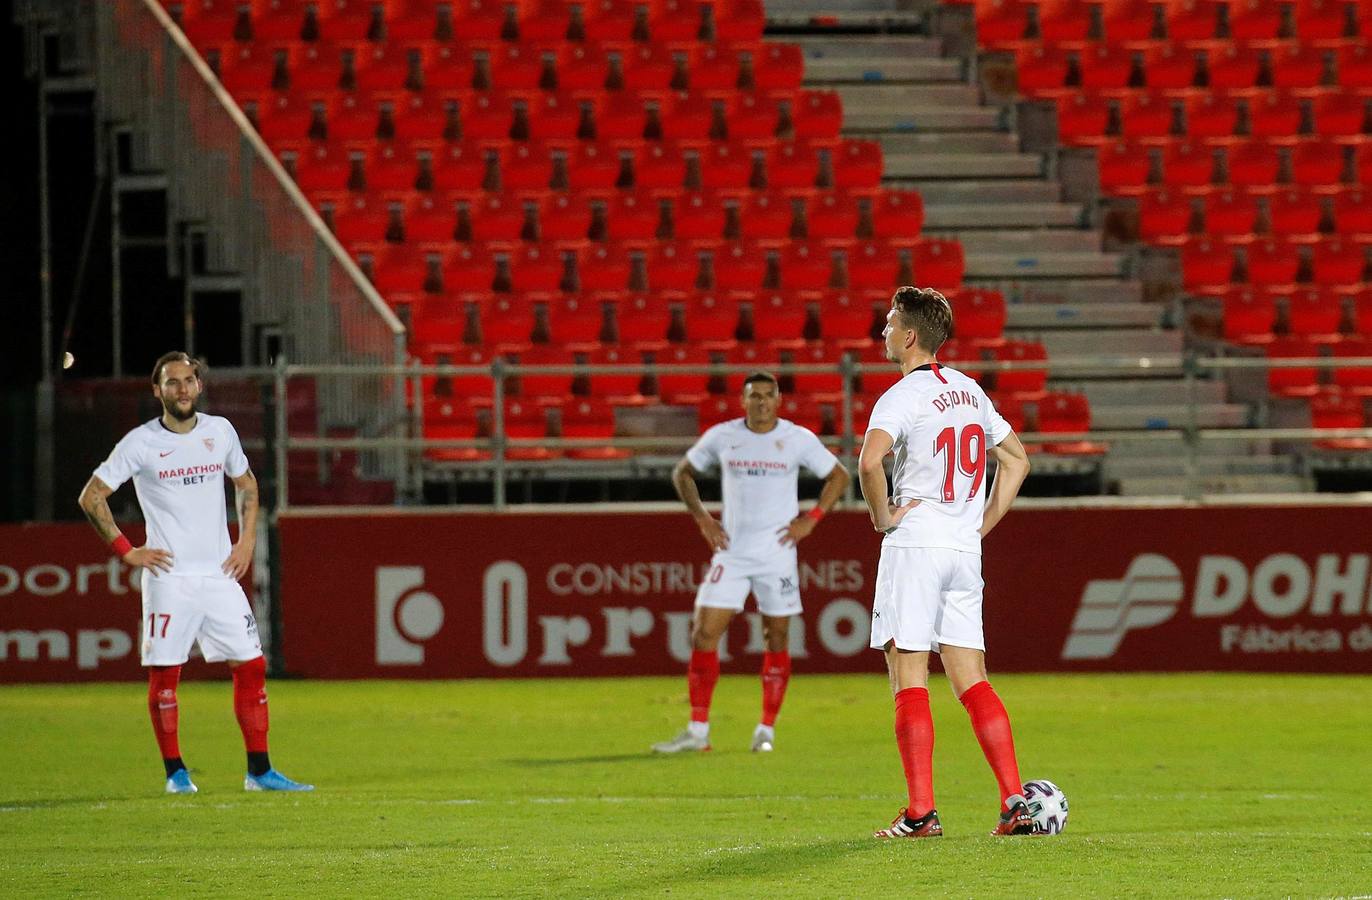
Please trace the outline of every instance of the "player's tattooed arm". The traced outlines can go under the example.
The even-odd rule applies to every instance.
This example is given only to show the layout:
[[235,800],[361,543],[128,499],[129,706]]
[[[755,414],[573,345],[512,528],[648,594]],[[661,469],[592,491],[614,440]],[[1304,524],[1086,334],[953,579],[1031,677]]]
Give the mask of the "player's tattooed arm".
[[224,572],[236,580],[241,579],[247,572],[250,567],[255,547],[257,514],[259,506],[257,481],[251,470],[247,469],[243,474],[232,479],[236,494],[236,506],[238,522],[238,539],[222,567]]
[[78,499],[78,503],[92,526],[106,543],[113,541],[120,533],[108,504],[108,498],[114,491],[96,476],[92,476],[83,489]]
[[[114,491],[96,476],[92,476],[84,488],[78,500],[80,506],[93,527],[104,541],[108,544],[121,534],[108,504],[108,498]],[[173,563],[173,555],[168,551],[144,546],[134,548],[122,556],[123,562],[132,567],[150,568],[154,573],[170,571]]]
[[728,549],[729,538],[722,526],[705,508],[701,500],[696,482],[697,473],[684,456],[677,464],[673,471],[672,482],[677,493],[696,522],[704,539],[713,551]]

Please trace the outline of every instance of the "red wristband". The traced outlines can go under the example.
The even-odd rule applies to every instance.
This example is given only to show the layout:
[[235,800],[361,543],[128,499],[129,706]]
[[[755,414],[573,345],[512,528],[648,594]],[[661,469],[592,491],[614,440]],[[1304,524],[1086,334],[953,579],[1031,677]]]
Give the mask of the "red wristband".
[[120,532],[110,543],[111,547],[121,559],[135,548],[130,541]]
[[805,515],[817,522],[824,518],[825,512],[819,507],[817,506],[810,509]]

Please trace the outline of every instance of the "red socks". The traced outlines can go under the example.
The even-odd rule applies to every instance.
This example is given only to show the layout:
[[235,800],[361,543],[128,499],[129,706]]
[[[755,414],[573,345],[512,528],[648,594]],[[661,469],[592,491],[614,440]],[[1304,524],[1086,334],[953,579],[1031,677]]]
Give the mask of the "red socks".
[[235,713],[243,735],[246,749],[250,753],[267,753],[267,734],[269,725],[267,699],[265,687],[266,664],[263,657],[259,657],[232,669]]
[[773,726],[783,702],[791,671],[791,659],[788,651],[765,651],[761,670],[762,692],[762,713],[761,724],[769,727]]
[[972,726],[985,756],[993,771],[1001,793],[1002,807],[1007,798],[1023,791],[1016,760],[1010,721],[1003,704],[988,681],[981,681],[966,690],[959,698],[969,714]]
[[693,650],[688,670],[688,688],[691,707],[691,722],[709,722],[709,710],[714,689],[719,679],[720,667],[718,652]]
[[180,757],[178,734],[179,715],[176,691],[181,670],[180,666],[149,667],[148,707],[154,732],[163,760],[172,760]]
[[899,691],[895,698],[895,735],[907,783],[908,793],[907,818],[918,819],[934,808],[932,769],[932,756],[934,741],[934,730],[927,688],[912,687]]

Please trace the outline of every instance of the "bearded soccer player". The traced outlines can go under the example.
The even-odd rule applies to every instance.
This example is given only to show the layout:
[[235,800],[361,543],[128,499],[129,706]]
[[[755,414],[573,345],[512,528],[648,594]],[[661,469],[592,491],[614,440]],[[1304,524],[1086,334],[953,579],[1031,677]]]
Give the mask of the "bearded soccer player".
[[[940,836],[942,830],[934,802],[932,771],[933,728],[927,685],[929,652],[938,652],[952,688],[969,715],[973,729],[1000,789],[1000,815],[992,835],[1032,834],[1033,825],[1022,792],[1010,722],[1004,706],[986,678],[982,617],[981,541],[1008,511],[1030,469],[1023,445],[974,379],[938,363],[936,353],[952,330],[952,309],[937,290],[903,287],[895,293],[883,334],[888,360],[898,364],[903,377],[874,404],[860,454],[859,478],[874,528],[883,535],[874,598],[871,647],[884,650],[895,704],[895,735],[908,787],[908,802],[889,827],[875,833],[880,838]],[[882,458],[894,452],[893,495],[889,498]],[[987,501],[985,486],[988,459],[995,457],[998,470]]]
[[[709,708],[720,671],[718,644],[751,592],[762,616],[766,646],[762,666],[762,713],[750,746],[755,753],[772,751],[775,741],[774,727],[792,671],[788,646],[790,618],[802,612],[796,548],[840,498],[851,479],[847,471],[812,431],[778,416],[780,394],[775,377],[761,371],[748,376],[743,386],[742,405],[745,415],[709,428],[676,466],[672,482],[714,555],[697,594],[692,626],[692,653],[687,674],[691,713],[687,728],[672,740],[652,745],[655,752],[709,751]],[[701,503],[696,479],[717,468],[721,472],[723,501],[722,524]],[[806,514],[800,514],[797,493],[798,474],[803,467],[824,480],[817,503]]]
[[[196,411],[202,387],[202,364],[181,351],[159,357],[152,373],[153,394],[162,402],[163,415],[130,431],[94,473],[80,496],[79,504],[98,533],[130,567],[142,567],[141,662],[149,671],[148,703],[153,729],[164,761],[167,793],[185,794],[197,791],[179,750],[177,688],[181,670],[195,641],[207,662],[227,661],[232,672],[234,709],[247,749],[246,791],[310,791],[313,786],[295,782],[274,769],[269,761],[266,668],[253,615],[239,581],[248,571],[253,556],[258,505],[257,486],[235,430],[227,419]],[[147,524],[146,545],[135,548],[116,526],[106,499],[131,477]],[[240,538],[231,545],[227,525],[224,477],[235,484]]]

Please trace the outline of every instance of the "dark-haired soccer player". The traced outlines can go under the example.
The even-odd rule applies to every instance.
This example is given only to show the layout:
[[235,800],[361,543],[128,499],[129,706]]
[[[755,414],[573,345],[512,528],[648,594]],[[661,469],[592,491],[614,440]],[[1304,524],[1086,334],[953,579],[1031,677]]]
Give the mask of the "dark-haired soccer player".
[[[1030,834],[1033,826],[1022,791],[1008,714],[986,677],[982,620],[981,540],[1008,511],[1030,469],[1022,444],[975,380],[938,362],[935,355],[952,330],[952,309],[937,290],[903,287],[896,292],[883,334],[888,360],[898,364],[903,377],[874,404],[860,455],[859,478],[874,528],[884,534],[875,587],[871,647],[884,650],[895,704],[895,733],[908,786],[908,802],[889,827],[876,832],[876,837],[930,837],[943,833],[934,804],[932,781],[933,728],[927,688],[929,652],[938,652],[952,688],[970,715],[972,727],[997,780],[1001,799],[1000,816],[993,835]],[[999,466],[988,503],[985,488],[987,463],[993,454]],[[893,499],[888,497],[883,457],[894,452]]]
[[[653,751],[666,753],[709,750],[709,707],[719,675],[718,643],[751,592],[763,619],[766,646],[762,667],[762,716],[752,738],[752,751],[772,751],[775,742],[774,725],[789,681],[791,666],[788,644],[790,617],[801,613],[797,546],[841,497],[850,480],[848,472],[812,431],[778,416],[780,396],[776,378],[758,371],[745,379],[741,401],[745,415],[710,427],[674,468],[673,483],[713,553],[709,569],[697,592],[692,630],[692,653],[687,676],[692,715],[686,729],[673,739],[653,745]],[[701,504],[696,479],[717,468],[722,481],[723,523],[715,519]],[[797,495],[798,474],[802,466],[824,480],[817,504],[802,516]]]
[[[179,750],[177,684],[194,641],[208,662],[228,661],[233,677],[234,708],[247,750],[246,790],[309,791],[313,786],[294,782],[271,767],[267,748],[268,710],[265,683],[266,668],[253,615],[238,580],[247,573],[253,556],[258,503],[256,482],[233,426],[224,418],[196,411],[202,387],[202,364],[181,351],[160,356],[152,372],[152,390],[163,406],[162,416],[130,430],[93,474],[78,501],[94,528],[128,566],[142,567],[141,662],[149,671],[148,707],[164,763],[167,793],[197,792]],[[131,477],[148,526],[145,546],[135,548],[115,524],[106,498]],[[229,543],[224,483],[226,475],[235,485],[239,524],[239,541]]]

